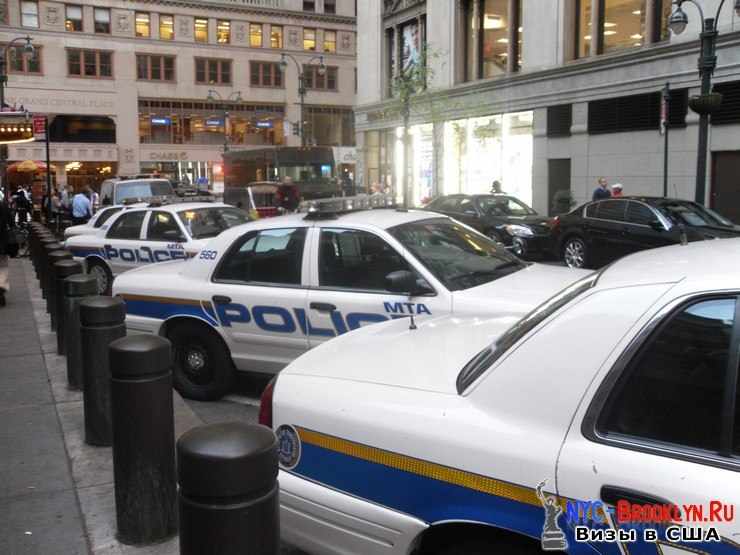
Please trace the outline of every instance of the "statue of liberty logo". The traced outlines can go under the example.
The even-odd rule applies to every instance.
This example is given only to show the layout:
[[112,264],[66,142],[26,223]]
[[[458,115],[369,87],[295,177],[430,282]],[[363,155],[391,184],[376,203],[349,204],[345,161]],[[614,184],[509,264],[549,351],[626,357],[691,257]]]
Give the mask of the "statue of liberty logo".
[[547,482],[547,478],[538,484],[536,488],[536,492],[545,512],[545,516],[541,541],[541,546],[543,551],[563,551],[567,549],[568,545],[565,534],[558,523],[559,516],[564,512],[556,497],[544,494],[543,489]]

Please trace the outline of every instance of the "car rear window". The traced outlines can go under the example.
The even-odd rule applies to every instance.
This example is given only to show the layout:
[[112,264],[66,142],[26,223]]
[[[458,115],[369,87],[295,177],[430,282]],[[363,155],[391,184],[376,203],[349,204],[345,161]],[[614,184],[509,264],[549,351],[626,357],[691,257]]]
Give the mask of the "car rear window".
[[543,303],[521,319],[503,334],[491,345],[476,355],[462,370],[458,376],[456,384],[458,393],[462,393],[497,360],[517,342],[550,316],[568,304],[586,291],[594,287],[605,268],[582,279],[570,285]]
[[121,203],[124,199],[138,198],[142,199],[159,196],[167,196],[174,195],[174,191],[169,181],[163,180],[143,180],[139,181],[133,181],[125,183],[120,183],[116,186],[115,203]]

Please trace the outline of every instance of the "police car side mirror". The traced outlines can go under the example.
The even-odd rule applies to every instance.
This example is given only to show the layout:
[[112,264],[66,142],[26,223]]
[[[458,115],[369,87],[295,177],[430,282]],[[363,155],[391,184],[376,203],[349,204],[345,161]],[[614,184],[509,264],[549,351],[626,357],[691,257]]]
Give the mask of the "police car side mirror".
[[425,283],[417,278],[414,273],[406,270],[400,270],[388,274],[385,279],[385,286],[386,290],[395,293],[410,296],[408,297],[423,295],[431,292],[431,288]]

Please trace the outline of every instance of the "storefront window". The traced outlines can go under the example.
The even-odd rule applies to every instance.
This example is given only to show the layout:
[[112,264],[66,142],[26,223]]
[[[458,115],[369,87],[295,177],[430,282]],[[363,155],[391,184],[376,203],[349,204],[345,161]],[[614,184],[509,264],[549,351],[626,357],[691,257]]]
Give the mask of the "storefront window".
[[501,182],[504,190],[528,204],[532,202],[533,125],[533,112],[521,112],[447,122],[444,131],[444,194],[453,194],[457,193],[476,194],[490,192],[492,181],[497,180]]

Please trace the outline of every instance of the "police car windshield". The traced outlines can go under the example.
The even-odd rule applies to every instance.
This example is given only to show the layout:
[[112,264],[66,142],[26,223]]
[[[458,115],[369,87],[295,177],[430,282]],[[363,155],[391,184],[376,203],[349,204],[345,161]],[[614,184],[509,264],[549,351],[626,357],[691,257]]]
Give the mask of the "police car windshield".
[[229,207],[206,207],[208,208],[190,209],[185,209],[178,211],[178,216],[190,235],[194,239],[203,239],[217,236],[222,232],[232,227],[246,223],[250,220],[247,213],[237,208]]
[[447,218],[437,218],[400,225],[388,231],[423,264],[451,291],[464,290],[490,282],[524,268],[527,264],[507,252],[504,247],[481,234]]
[[143,180],[116,184],[116,188],[115,199],[116,204],[121,203],[124,199],[138,198],[142,199],[160,196],[169,196],[174,195],[174,191],[169,181],[163,180]]

